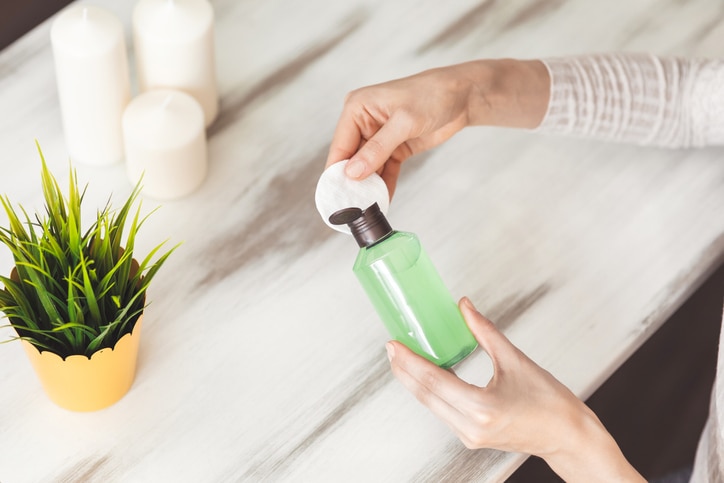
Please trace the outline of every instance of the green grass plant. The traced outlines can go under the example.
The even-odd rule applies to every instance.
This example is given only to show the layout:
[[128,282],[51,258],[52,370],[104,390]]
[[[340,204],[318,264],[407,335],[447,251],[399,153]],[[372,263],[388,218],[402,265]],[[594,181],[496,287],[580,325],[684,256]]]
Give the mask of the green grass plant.
[[3,287],[0,291],[0,308],[18,335],[8,340],[24,339],[42,351],[47,350],[64,357],[77,354],[89,356],[102,348],[112,348],[123,335],[131,332],[146,306],[146,291],[154,276],[176,247],[158,255],[165,242],[153,248],[140,262],[134,260],[134,246],[138,230],[152,212],[141,218],[141,203],[133,210],[142,186],[138,183],[120,209],[112,210],[110,198],[104,208],[97,210],[95,218],[88,228],[83,229],[81,221],[81,207],[87,186],[79,190],[76,171],[71,167],[68,196],[64,198],[58,183],[49,170],[39,145],[38,148],[42,166],[41,175],[45,212],[32,217],[21,207],[16,211],[5,194],[0,200],[9,220],[9,227],[0,227],[0,241],[11,250],[15,265],[12,276],[0,276]]

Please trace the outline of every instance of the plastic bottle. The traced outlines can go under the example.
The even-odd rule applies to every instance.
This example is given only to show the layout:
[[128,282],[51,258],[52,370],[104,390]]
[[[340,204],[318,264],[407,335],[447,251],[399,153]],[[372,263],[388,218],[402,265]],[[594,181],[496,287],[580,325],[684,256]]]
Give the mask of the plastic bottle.
[[329,218],[331,223],[338,225],[347,224],[360,248],[353,270],[391,336],[415,352],[443,368],[449,368],[462,360],[475,350],[477,342],[469,330],[456,303],[450,294],[415,234],[393,230],[376,203],[363,211],[359,208],[347,208],[336,212]]

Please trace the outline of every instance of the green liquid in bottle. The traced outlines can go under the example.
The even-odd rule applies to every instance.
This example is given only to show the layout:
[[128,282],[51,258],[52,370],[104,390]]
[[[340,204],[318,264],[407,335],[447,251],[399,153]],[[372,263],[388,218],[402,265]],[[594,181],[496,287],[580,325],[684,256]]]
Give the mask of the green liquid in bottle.
[[458,307],[416,236],[411,233],[393,231],[371,246],[362,247],[354,265],[353,270],[392,337],[423,357],[444,368],[449,368],[462,360],[475,350],[477,342],[469,330]]

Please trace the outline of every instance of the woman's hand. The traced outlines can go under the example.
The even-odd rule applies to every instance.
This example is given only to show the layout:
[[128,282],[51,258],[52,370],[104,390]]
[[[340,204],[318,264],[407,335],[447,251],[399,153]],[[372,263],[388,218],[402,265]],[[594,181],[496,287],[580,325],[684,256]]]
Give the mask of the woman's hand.
[[470,80],[459,74],[460,68],[453,66],[423,72],[413,76],[359,89],[348,94],[330,148],[326,166],[349,157],[346,174],[353,179],[363,179],[376,170],[386,182],[391,195],[394,191],[401,163],[411,156],[440,144],[468,124],[467,99],[472,88]]
[[451,372],[440,368],[423,358],[416,355],[399,342],[389,342],[387,347],[394,375],[417,399],[448,425],[468,448],[489,448],[537,455],[543,458],[565,481],[644,481],[625,459],[615,442],[592,411],[567,388],[518,349],[488,320],[479,313],[466,297],[460,301],[460,308],[473,334],[492,361],[494,374],[486,387],[478,387],[464,382]]
[[545,66],[537,61],[497,60],[482,60],[430,70],[408,77],[359,89],[348,94],[332,140],[326,166],[345,159],[351,159],[346,168],[347,175],[354,179],[363,179],[373,172],[378,172],[386,182],[391,196],[394,192],[401,165],[409,157],[441,144],[467,125],[494,125],[516,127],[536,127],[543,117],[548,102],[549,78]]

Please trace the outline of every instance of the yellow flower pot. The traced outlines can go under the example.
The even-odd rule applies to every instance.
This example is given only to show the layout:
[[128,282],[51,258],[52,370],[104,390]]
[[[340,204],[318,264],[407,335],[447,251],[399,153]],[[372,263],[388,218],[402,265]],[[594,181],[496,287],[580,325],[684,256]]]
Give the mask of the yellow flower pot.
[[61,407],[74,411],[94,411],[110,406],[122,398],[129,390],[135,377],[137,359],[143,314],[137,320],[132,332],[121,337],[113,349],[105,348],[94,353],[90,358],[82,355],[72,355],[64,359],[54,353],[47,351],[40,352],[37,348],[25,340],[21,342],[36,372],[45,391],[51,400]]

